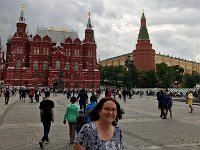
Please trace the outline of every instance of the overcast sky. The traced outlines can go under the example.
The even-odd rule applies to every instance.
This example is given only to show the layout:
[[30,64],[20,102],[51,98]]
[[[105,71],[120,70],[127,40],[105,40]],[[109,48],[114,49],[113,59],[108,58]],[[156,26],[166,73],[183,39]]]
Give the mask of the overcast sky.
[[0,33],[2,45],[4,46],[4,51],[6,48],[6,43],[9,35],[13,35],[16,30],[16,24],[19,20],[21,3],[25,5],[24,13],[29,33],[35,34],[37,27],[57,27],[71,29],[77,31],[80,39],[83,40],[88,17],[88,12],[91,12],[91,22],[94,27],[95,38],[97,46],[97,60],[100,56],[101,60],[120,55],[132,52],[135,48],[135,44],[137,43],[137,39],[140,26],[140,20],[142,13],[142,8],[144,11],[147,23],[147,27],[152,45],[156,52],[157,53],[166,54],[170,56],[178,57],[199,62],[200,62],[200,1],[196,0],[0,0]]

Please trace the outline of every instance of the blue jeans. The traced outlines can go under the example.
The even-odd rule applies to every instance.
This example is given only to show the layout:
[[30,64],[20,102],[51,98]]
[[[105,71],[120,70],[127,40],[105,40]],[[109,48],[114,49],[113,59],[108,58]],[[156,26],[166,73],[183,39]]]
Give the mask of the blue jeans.
[[45,121],[47,122],[43,122],[44,132],[44,134],[41,140],[42,142],[47,141],[49,140],[48,133],[49,135],[51,125],[51,121]]

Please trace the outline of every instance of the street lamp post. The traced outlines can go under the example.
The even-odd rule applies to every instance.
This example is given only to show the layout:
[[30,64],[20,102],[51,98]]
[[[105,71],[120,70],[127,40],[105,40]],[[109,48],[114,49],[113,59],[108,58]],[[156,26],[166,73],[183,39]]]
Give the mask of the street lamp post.
[[130,55],[129,55],[125,62],[125,66],[127,67],[127,71],[128,81],[128,88],[129,92],[131,88],[130,85],[131,77],[130,70],[132,66],[133,68],[133,60],[132,60]]
[[176,70],[175,79],[175,85],[177,89],[178,87],[178,82],[177,79],[178,81],[177,76],[178,70]]

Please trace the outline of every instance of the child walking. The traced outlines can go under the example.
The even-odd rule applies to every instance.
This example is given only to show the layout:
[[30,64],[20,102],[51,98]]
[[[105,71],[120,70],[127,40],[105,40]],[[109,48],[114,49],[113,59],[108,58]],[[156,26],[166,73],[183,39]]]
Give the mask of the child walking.
[[84,118],[83,110],[80,110],[79,112],[79,116],[77,117],[77,121],[76,134],[78,134],[82,127],[85,123],[85,116]]

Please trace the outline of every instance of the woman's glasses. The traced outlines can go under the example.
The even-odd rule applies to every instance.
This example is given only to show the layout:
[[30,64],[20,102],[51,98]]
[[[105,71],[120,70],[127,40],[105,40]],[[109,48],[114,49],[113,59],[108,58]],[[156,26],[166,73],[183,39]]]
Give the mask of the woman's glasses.
[[110,110],[112,113],[116,113],[117,111],[117,109],[115,108],[104,107],[102,108],[105,112],[106,110],[109,114]]

